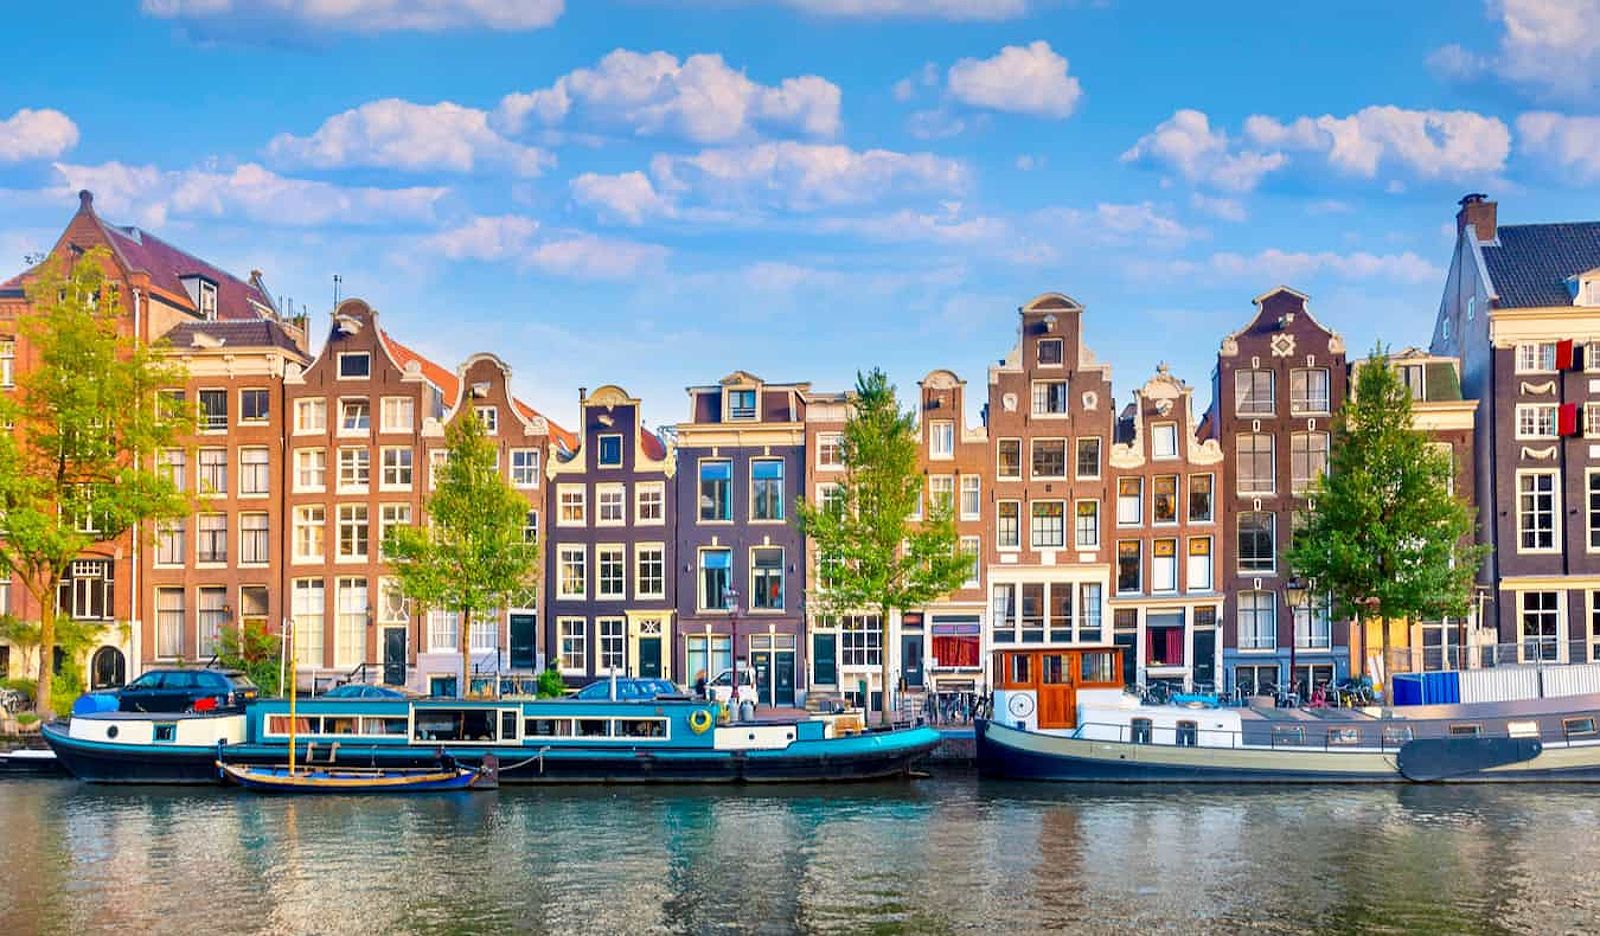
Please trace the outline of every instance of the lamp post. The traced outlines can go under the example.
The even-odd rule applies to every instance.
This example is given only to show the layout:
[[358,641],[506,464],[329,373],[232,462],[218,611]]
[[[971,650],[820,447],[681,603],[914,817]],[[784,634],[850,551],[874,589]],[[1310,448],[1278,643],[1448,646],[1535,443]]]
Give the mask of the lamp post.
[[1290,693],[1296,702],[1300,701],[1300,696],[1297,690],[1296,678],[1296,653],[1298,642],[1298,619],[1295,612],[1305,606],[1309,596],[1309,584],[1297,574],[1294,574],[1284,584],[1285,599],[1291,611],[1290,671],[1289,675]]

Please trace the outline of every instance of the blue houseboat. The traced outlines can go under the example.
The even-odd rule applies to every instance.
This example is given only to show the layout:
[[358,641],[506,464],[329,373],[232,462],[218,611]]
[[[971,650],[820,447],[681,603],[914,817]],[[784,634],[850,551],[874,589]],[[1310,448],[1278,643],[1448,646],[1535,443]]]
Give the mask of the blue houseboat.
[[[490,753],[499,761],[499,782],[774,782],[858,780],[903,776],[941,740],[929,727],[880,732],[862,732],[856,715],[719,724],[717,706],[680,698],[640,700],[452,700],[312,699],[297,702],[294,729],[297,761],[308,766],[411,768],[436,765],[445,759],[474,768]],[[289,702],[263,699],[241,712],[166,715],[120,712],[91,713],[43,727],[44,737],[68,771],[82,780],[107,783],[219,783],[218,760],[231,764],[281,764],[287,757],[290,732]]]

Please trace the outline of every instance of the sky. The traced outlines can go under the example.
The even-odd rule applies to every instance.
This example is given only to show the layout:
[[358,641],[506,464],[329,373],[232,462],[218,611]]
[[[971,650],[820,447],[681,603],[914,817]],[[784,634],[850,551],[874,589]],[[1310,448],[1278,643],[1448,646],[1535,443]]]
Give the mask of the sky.
[[1084,304],[1086,342],[1112,369],[1120,402],[1166,361],[1206,405],[1218,343],[1252,316],[1252,299],[1282,283],[1310,295],[1312,312],[1359,354],[1381,340],[1397,349],[1428,342],[1453,241],[1455,201],[1467,191],[1491,194],[1505,223],[1599,218],[1600,116],[1588,112],[1600,74],[1600,0],[1348,0],[1338,3],[1015,0],[97,0],[79,5],[23,4],[8,10],[8,64],[0,84],[0,279],[49,248],[89,187],[104,218],[145,228],[240,275],[258,267],[287,308],[308,309],[320,345],[338,274],[344,295],[368,299],[395,337],[450,367],[485,349],[510,363],[517,392],[562,424],[575,423],[578,388],[617,384],[642,399],[651,425],[688,418],[685,390],[743,368],[764,378],[843,390],[861,368],[884,367],[909,399],[926,373],[947,367],[969,381],[971,418],[986,397],[986,368],[1015,344],[1017,308],[1042,292],[1062,292]]

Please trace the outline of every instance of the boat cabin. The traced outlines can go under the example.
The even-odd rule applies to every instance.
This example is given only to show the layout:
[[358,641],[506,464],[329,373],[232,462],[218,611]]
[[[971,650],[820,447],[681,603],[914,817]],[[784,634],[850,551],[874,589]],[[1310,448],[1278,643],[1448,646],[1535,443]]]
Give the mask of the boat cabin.
[[1108,646],[1070,649],[1003,649],[994,652],[994,720],[1024,730],[1069,730],[1077,727],[1079,706],[1085,704],[1115,704],[1123,695],[1121,647]]

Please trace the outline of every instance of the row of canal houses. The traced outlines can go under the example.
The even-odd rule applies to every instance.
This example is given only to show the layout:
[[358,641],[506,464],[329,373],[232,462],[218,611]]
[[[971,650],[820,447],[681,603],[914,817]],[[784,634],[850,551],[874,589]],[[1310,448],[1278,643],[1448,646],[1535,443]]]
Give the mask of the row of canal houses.
[[[477,417],[497,442],[505,478],[529,500],[525,536],[542,548],[542,581],[468,635],[475,673],[533,672],[549,664],[575,683],[616,672],[691,682],[738,664],[755,672],[763,703],[788,706],[832,696],[880,705],[879,662],[887,653],[897,693],[984,691],[990,650],[1011,644],[1125,646],[1125,680],[1256,690],[1343,676],[1374,652],[1374,635],[1331,617],[1325,601],[1287,604],[1283,555],[1310,483],[1329,464],[1332,421],[1349,392],[1352,362],[1338,333],[1313,315],[1305,295],[1283,286],[1259,296],[1242,327],[1221,339],[1207,408],[1164,365],[1122,402],[1087,340],[1092,317],[1072,297],[1046,292],[1019,308],[1015,343],[990,367],[979,399],[948,369],[929,372],[914,393],[926,505],[949,505],[972,563],[968,581],[941,601],[894,615],[887,644],[875,614],[824,616],[809,609],[815,560],[795,528],[796,500],[824,501],[838,480],[849,395],[739,372],[691,389],[683,421],[649,429],[641,401],[614,384],[580,392],[577,428],[570,432],[513,395],[508,363],[486,352],[449,370],[395,339],[362,300],[339,302],[315,351],[308,321],[283,316],[256,271],[241,280],[147,233],[101,220],[87,191],[52,253],[73,256],[102,245],[133,335],[166,344],[190,372],[182,393],[203,414],[198,435],[160,458],[200,505],[189,519],[100,544],[75,563],[58,599],[65,612],[108,625],[87,659],[91,685],[114,685],[150,665],[211,659],[221,630],[249,621],[292,626],[303,681],[378,681],[445,693],[460,685],[457,618],[413,607],[400,595],[380,553],[386,528],[420,521],[451,420]],[[1454,455],[1459,492],[1488,505],[1479,538],[1495,545],[1470,621],[1415,622],[1396,636],[1413,668],[1532,659],[1566,663],[1600,655],[1600,404],[1584,405],[1600,369],[1600,292],[1600,224],[1496,227],[1494,203],[1469,195],[1458,214],[1458,244],[1429,350],[1402,351],[1391,360],[1414,392],[1417,422]],[[17,327],[32,269],[0,285],[0,387],[12,387],[29,354]],[[0,613],[37,614],[19,583],[0,583]],[[21,649],[0,645],[0,669],[26,670]]]

